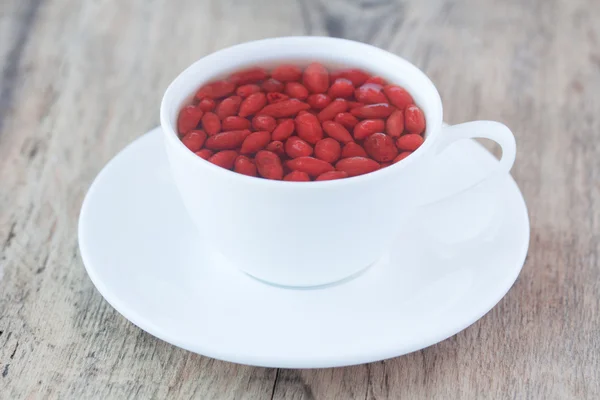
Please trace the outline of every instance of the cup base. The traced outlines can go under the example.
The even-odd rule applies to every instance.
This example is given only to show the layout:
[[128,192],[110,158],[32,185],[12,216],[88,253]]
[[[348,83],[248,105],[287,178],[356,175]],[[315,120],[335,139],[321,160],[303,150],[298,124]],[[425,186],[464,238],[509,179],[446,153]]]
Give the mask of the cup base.
[[349,282],[362,275],[372,268],[374,268],[389,261],[390,257],[389,252],[382,254],[379,258],[354,272],[346,276],[326,282],[314,284],[287,284],[275,282],[256,275],[246,270],[238,264],[230,260],[220,252],[213,249],[209,258],[214,265],[223,266],[239,271],[251,278],[261,283],[278,288],[298,290],[307,290],[328,288]]
[[265,284],[279,288],[297,290],[308,290],[323,289],[332,287],[343,284],[347,282],[351,281],[367,272],[371,268],[380,263],[380,259],[370,264],[356,272],[348,276],[338,280],[332,282],[314,285],[290,285],[280,284],[272,282],[262,279],[240,269],[240,271],[253,279]]

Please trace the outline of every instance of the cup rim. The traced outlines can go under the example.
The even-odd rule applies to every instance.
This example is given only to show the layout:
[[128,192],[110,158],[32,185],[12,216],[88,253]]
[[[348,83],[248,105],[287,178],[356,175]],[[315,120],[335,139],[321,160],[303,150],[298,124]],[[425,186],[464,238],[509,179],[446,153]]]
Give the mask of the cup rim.
[[[160,117],[161,129],[169,145],[173,145],[182,156],[211,172],[224,174],[224,178],[228,177],[234,181],[247,184],[263,185],[267,187],[297,190],[311,190],[337,186],[358,184],[389,177],[414,163],[427,152],[434,149],[434,143],[442,128],[443,110],[441,99],[436,87],[427,75],[413,64],[399,56],[377,47],[364,43],[346,39],[318,36],[288,36],[250,41],[224,48],[201,58],[183,70],[168,86],[161,101],[160,110]],[[369,51],[387,57],[392,57],[405,68],[415,74],[431,88],[433,96],[432,101],[437,115],[432,127],[429,120],[426,126],[426,139],[422,145],[408,157],[401,161],[379,170],[367,174],[341,179],[322,181],[301,182],[265,179],[249,176],[231,171],[213,164],[191,152],[180,140],[175,128],[176,123],[170,117],[168,111],[168,104],[174,101],[181,101],[181,96],[174,97],[174,92],[178,84],[194,71],[219,57],[223,57],[236,52],[259,49],[264,52],[265,47],[284,44],[290,46],[302,43],[317,46],[325,44],[332,46],[341,44],[356,47],[356,51]],[[311,58],[307,54],[307,61],[319,61],[319,58]],[[354,67],[348,64],[348,68]]]

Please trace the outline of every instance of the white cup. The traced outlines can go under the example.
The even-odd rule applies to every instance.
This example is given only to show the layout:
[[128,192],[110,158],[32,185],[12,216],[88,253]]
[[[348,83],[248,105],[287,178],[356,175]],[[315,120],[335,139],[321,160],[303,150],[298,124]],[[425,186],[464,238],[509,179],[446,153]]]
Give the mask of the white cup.
[[[421,204],[433,202],[465,190],[478,182],[449,183],[444,187],[430,187],[427,183],[428,170],[437,154],[457,139],[480,137],[494,140],[502,146],[503,154],[496,173],[506,173],[512,167],[516,150],[514,137],[507,127],[497,122],[479,121],[446,127],[442,127],[442,106],[440,97],[434,85],[423,72],[405,60],[384,50],[360,42],[324,37],[285,37],[250,42],[223,49],[200,59],[181,73],[167,89],[162,100],[160,114],[166,149],[174,180],[189,214],[201,234],[203,243],[249,275],[270,283],[288,286],[314,286],[337,282],[358,273],[378,260],[387,250],[401,228],[402,221]],[[281,63],[295,63],[302,66],[316,60],[331,68],[352,67],[360,68],[406,88],[426,116],[425,142],[417,151],[399,163],[369,174],[339,180],[303,183],[266,180],[235,173],[211,164],[188,150],[179,140],[175,129],[178,111],[191,100],[196,90],[205,83],[220,78],[245,67],[260,65],[268,68]]]

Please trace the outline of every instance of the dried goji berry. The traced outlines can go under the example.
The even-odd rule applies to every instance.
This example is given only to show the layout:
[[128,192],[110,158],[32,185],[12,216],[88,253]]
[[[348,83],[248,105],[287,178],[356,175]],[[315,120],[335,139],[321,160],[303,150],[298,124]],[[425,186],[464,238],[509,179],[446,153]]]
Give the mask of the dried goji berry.
[[309,95],[309,93],[305,86],[298,82],[289,82],[285,84],[285,92],[289,97],[294,98],[301,100],[306,100]]
[[363,147],[358,144],[354,142],[350,142],[346,144],[343,146],[341,156],[342,158],[357,157],[368,157],[367,153],[366,152]]
[[232,96],[222,100],[216,108],[215,114],[222,120],[229,116],[237,115],[242,99],[241,97],[236,95],[237,96]]
[[386,82],[385,81],[382,77],[378,76],[372,76],[365,81],[365,83],[373,83],[381,85],[385,85]]
[[414,151],[418,149],[422,145],[424,141],[423,137],[417,134],[405,134],[397,139],[396,144],[397,148],[402,151]]
[[385,130],[388,135],[392,137],[399,137],[403,133],[404,129],[404,110],[396,110],[387,118]]
[[268,93],[271,92],[282,92],[284,88],[284,84],[281,82],[272,78],[267,80],[261,84],[261,89]]
[[274,153],[266,150],[261,150],[256,154],[255,159],[255,163],[257,167],[258,173],[263,177],[268,179],[281,180],[283,177],[283,169],[280,158]]
[[299,112],[303,110],[308,110],[310,107],[310,105],[299,100],[295,99],[291,99],[267,105],[257,113],[263,115],[267,115],[271,116],[275,118],[290,117],[295,115]]
[[405,129],[408,133],[415,134],[421,134],[425,129],[425,118],[423,113],[420,108],[415,105],[411,105],[405,108],[404,115],[404,125]]
[[242,85],[250,83],[255,83],[267,79],[269,76],[268,72],[262,68],[258,67],[253,67],[232,74],[228,80],[232,82],[237,85]]
[[202,149],[202,150],[195,152],[195,154],[204,159],[207,160],[214,154],[213,151],[212,151],[208,149]]
[[394,158],[393,163],[396,163],[402,160],[407,157],[411,154],[412,154],[412,151],[404,151],[400,153]]
[[240,106],[238,115],[241,117],[247,117],[256,113],[264,108],[267,103],[267,99],[265,94],[261,92],[257,92],[250,95],[245,99],[242,102]]
[[389,116],[395,109],[387,103],[379,103],[375,104],[371,104],[360,107],[354,108],[351,111],[352,115],[356,116],[358,118],[385,118]]
[[192,130],[185,135],[181,140],[184,145],[189,149],[194,152],[196,152],[200,150],[206,141],[207,135],[203,130]]
[[334,167],[329,163],[325,161],[316,158],[310,157],[299,157],[294,159],[286,161],[286,164],[290,169],[307,173],[310,177],[316,177],[326,172],[333,171]]
[[385,122],[381,119],[367,119],[358,123],[354,128],[353,132],[355,140],[362,140],[366,138],[372,134],[378,132],[383,132],[385,127]]
[[317,142],[323,138],[323,131],[321,127],[320,123],[316,116],[307,112],[306,114],[298,115],[295,119],[295,123],[297,135],[302,139],[312,144],[316,144]]
[[346,128],[349,129],[353,129],[356,124],[358,124],[359,120],[350,113],[346,112],[342,113],[338,113],[334,119],[334,121],[342,125]]
[[256,115],[252,120],[252,127],[256,130],[262,130],[270,132],[274,130],[277,125],[276,121],[273,117],[265,115]]
[[324,108],[330,104],[332,100],[328,95],[324,94],[314,94],[309,96],[306,100],[309,105],[314,109],[320,110]]
[[297,81],[301,79],[302,75],[302,70],[298,66],[287,64],[281,65],[277,67],[272,71],[271,76],[275,79],[281,82],[286,82]]
[[347,103],[348,105],[348,109],[351,110],[355,108],[364,106],[366,104],[354,101],[348,101]]
[[245,138],[241,146],[240,154],[253,154],[267,146],[271,139],[271,134],[267,131],[258,131],[250,134]]
[[203,111],[205,112],[212,111],[213,111],[216,105],[215,101],[212,99],[208,98],[204,98],[198,103],[197,107]]
[[339,113],[345,112],[348,106],[346,100],[342,99],[336,99],[333,101],[318,113],[318,118],[321,122],[329,120],[333,120],[335,116]]
[[362,85],[369,78],[369,74],[359,69],[351,68],[350,69],[346,69],[338,71],[337,75],[342,78],[350,80],[355,87]]
[[178,133],[183,135],[196,128],[200,121],[203,115],[203,111],[199,108],[195,106],[189,105],[181,109],[178,116],[177,125]]
[[206,97],[208,98],[215,99],[225,97],[233,93],[237,85],[230,81],[226,80],[222,80],[220,81],[212,82],[202,87],[196,92],[195,97],[197,100],[201,100]]
[[251,95],[251,94],[259,92],[261,90],[259,86],[255,84],[248,84],[240,86],[236,89],[236,94],[241,97],[245,98]]
[[383,91],[383,86],[378,84],[372,83],[365,83],[355,90],[355,97],[357,101],[368,104],[387,103],[388,100]]
[[344,144],[353,141],[353,139],[351,135],[347,129],[339,123],[332,121],[326,121],[322,123],[323,129],[328,136]]
[[364,174],[372,172],[378,170],[380,167],[379,163],[369,158],[363,157],[351,157],[349,158],[344,158],[337,162],[335,167],[339,171],[343,171],[347,173],[350,177]]
[[233,168],[235,160],[239,154],[234,150],[225,150],[216,153],[209,158],[208,161],[223,168],[231,170]]
[[253,176],[253,177],[257,176],[257,169],[254,163],[246,156],[241,155],[236,158],[234,165],[234,171],[248,176]]
[[202,126],[205,132],[210,136],[214,135],[221,131],[221,122],[218,116],[212,112],[206,112],[202,118]]
[[267,93],[267,100],[269,104],[275,103],[289,99],[289,96],[285,94],[278,92],[269,92],[271,93]]
[[224,131],[237,130],[249,129],[251,126],[251,122],[247,119],[242,117],[236,116],[229,116],[224,118],[221,124]]
[[305,141],[296,136],[291,136],[285,143],[285,153],[291,158],[296,158],[305,156],[309,156],[313,153],[313,149],[311,145]]
[[354,96],[354,87],[351,81],[347,79],[343,78],[337,78],[333,83],[329,89],[327,93],[332,99],[339,98],[346,98]]
[[384,133],[379,132],[377,133],[373,133],[364,140],[363,146],[369,156],[379,162],[390,162],[397,156],[398,150],[396,147],[392,138]]
[[316,181],[322,181],[340,179],[348,177],[348,174],[344,171],[330,171],[322,174],[318,176],[315,180]]
[[304,172],[300,171],[293,171],[284,176],[286,177],[282,180],[287,181],[298,181],[296,182],[305,181],[309,181],[311,180],[308,174]]
[[293,119],[286,119],[278,123],[277,127],[273,130],[272,135],[272,139],[276,141],[283,141],[290,137],[293,133],[295,129],[295,124]]
[[404,110],[408,106],[414,103],[412,96],[403,88],[399,86],[395,85],[385,85],[384,88],[384,92],[389,100],[389,102],[400,110]]
[[272,141],[267,145],[265,149],[274,153],[281,157],[285,155],[284,145],[283,142],[279,141]]
[[[327,162],[332,164],[340,158],[341,152],[341,147],[338,141],[331,138],[326,138],[317,142],[315,146],[314,151],[315,157],[319,159]],[[395,151],[395,147],[392,140],[392,143],[391,143]]]
[[245,138],[249,135],[250,131],[246,130],[237,130],[235,131],[228,131],[219,133],[209,137],[205,143],[205,147],[212,150],[224,150],[233,149],[237,148],[241,146]]
[[306,88],[312,93],[325,93],[329,86],[329,74],[326,68],[322,64],[315,62],[313,62],[306,67],[303,73],[303,83]]

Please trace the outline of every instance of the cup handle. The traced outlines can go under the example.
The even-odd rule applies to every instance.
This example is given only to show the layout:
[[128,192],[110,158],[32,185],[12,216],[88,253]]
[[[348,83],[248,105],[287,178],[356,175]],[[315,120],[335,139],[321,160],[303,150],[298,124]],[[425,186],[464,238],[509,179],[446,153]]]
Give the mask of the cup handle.
[[435,150],[435,154],[438,155],[448,148],[451,144],[463,139],[482,138],[491,139],[500,145],[502,149],[502,156],[496,168],[486,176],[461,187],[452,190],[450,194],[446,194],[443,198],[436,199],[435,202],[448,198],[474,187],[482,182],[500,174],[508,173],[512,167],[514,163],[516,155],[516,144],[514,136],[508,127],[498,122],[492,121],[473,121],[455,125],[449,125],[442,127],[441,137]]

